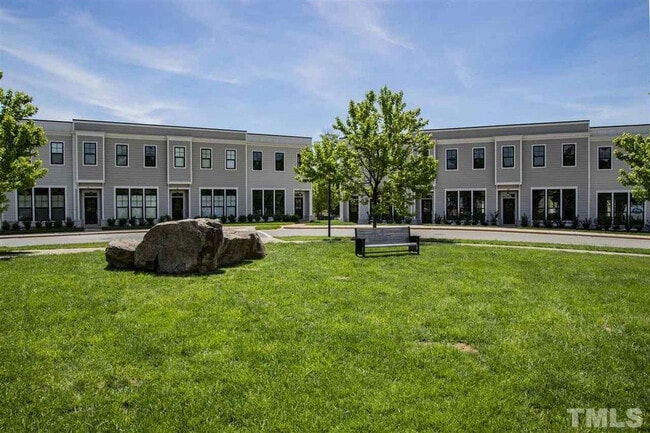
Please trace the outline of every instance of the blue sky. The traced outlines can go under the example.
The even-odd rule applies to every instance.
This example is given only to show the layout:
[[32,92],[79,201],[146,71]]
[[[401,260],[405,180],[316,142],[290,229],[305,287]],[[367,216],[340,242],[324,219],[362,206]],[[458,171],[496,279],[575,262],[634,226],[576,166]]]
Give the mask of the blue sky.
[[650,123],[650,60],[648,0],[582,1],[338,1],[324,0],[290,1],[251,0],[207,2],[190,0],[108,1],[4,0],[0,5],[0,68],[5,72],[0,86],[28,91],[40,108],[38,118],[65,120],[80,118],[239,129],[255,132],[314,136],[330,129],[336,116],[346,116],[348,100],[361,100],[367,91],[387,85],[394,90],[403,90],[408,107],[420,107],[431,128],[580,119],[590,119],[594,125]]

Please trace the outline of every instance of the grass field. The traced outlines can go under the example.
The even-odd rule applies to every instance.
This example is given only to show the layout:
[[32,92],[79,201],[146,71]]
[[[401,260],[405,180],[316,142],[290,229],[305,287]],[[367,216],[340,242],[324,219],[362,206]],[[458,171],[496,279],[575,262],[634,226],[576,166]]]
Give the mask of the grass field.
[[555,252],[466,247],[443,244],[424,244],[421,255],[391,255],[361,259],[354,257],[352,244],[347,242],[268,245],[268,258],[209,275],[175,277],[106,270],[102,252],[51,257],[19,257],[0,264],[0,382],[0,431],[204,431],[291,432],[336,431],[573,432],[568,408],[639,408],[644,409],[644,431],[648,431],[650,400],[650,294],[648,290],[649,258],[584,255]]

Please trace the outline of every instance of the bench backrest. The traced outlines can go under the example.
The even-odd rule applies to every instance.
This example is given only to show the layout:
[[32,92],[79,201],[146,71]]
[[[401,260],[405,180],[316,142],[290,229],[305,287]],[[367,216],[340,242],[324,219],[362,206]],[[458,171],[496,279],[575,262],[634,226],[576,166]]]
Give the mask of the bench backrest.
[[407,227],[383,227],[372,229],[374,228],[355,228],[355,238],[360,239],[366,239],[366,244],[388,244],[409,242],[410,232],[410,227],[406,226]]

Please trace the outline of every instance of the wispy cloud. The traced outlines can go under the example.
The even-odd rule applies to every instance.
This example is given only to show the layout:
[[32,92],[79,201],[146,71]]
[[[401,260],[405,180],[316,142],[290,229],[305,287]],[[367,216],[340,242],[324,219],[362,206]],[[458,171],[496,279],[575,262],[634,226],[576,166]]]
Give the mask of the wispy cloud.
[[404,38],[395,33],[390,31],[386,25],[382,23],[382,15],[379,7],[382,3],[354,0],[309,0],[309,4],[313,6],[320,17],[321,17],[330,24],[341,28],[354,34],[359,37],[374,43],[386,44],[408,50],[414,50],[413,46]]
[[302,90],[325,101],[339,104],[346,101],[342,87],[350,78],[357,75],[357,65],[350,59],[341,54],[329,49],[316,49],[309,52],[303,60],[294,67],[294,73]]
[[450,65],[452,66],[452,70],[459,83],[466,89],[470,89],[474,84],[474,77],[468,64],[468,54],[463,50],[455,50],[447,49],[445,52],[445,57]]

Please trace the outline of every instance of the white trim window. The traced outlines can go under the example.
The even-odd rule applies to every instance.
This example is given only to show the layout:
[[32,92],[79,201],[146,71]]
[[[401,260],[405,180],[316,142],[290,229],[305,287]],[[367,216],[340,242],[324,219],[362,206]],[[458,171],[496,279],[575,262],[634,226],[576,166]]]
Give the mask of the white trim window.
[[478,147],[472,149],[473,157],[473,169],[476,170],[484,170],[486,165],[485,160],[485,147]]
[[21,221],[29,220],[44,221],[53,220],[60,221],[64,220],[66,216],[65,205],[65,188],[59,187],[38,187],[17,193],[17,207],[18,219]]
[[445,156],[446,154],[446,170],[457,170],[458,168],[458,149],[446,149]]
[[577,217],[577,188],[535,188],[531,190],[532,199],[531,206],[531,214],[534,221],[541,221],[545,220],[558,221],[570,221]]
[[501,147],[502,161],[502,168],[515,168],[515,145],[506,145]]
[[237,151],[234,149],[226,149],[225,152],[225,166],[226,170],[236,170],[237,166],[236,160],[237,156]]
[[263,216],[265,215],[272,217],[279,214],[285,215],[285,190],[261,189],[252,189],[252,207],[253,213]]
[[127,219],[132,218],[141,219],[143,218],[156,219],[158,215],[158,191],[154,188],[115,188],[115,219]]
[[446,212],[445,216],[447,220],[461,220],[481,222],[485,220],[486,202],[486,190],[445,190]]
[[185,168],[186,166],[186,147],[184,146],[175,146],[173,147],[174,155],[174,168]]
[[546,164],[545,153],[545,145],[532,145],[532,166],[535,168],[544,168]]
[[83,165],[90,166],[97,166],[97,142],[83,142],[84,161]]
[[157,146],[153,145],[144,145],[144,168],[157,168]]
[[576,167],[576,143],[562,143],[562,167]]
[[210,218],[226,218],[230,216],[237,216],[237,190],[230,188],[220,188],[216,189],[201,189],[200,194],[201,217]]
[[602,146],[598,148],[598,170],[612,170],[612,146]]
[[201,157],[200,168],[203,169],[212,169],[212,149],[210,148],[201,148],[200,151],[200,159]]
[[64,165],[64,143],[59,141],[51,141],[50,144],[50,165]]
[[128,150],[128,144],[115,144],[115,167],[129,167],[128,155],[129,151]]
[[275,152],[275,171],[284,171],[284,167],[285,153],[283,152]]
[[252,151],[252,170],[255,171],[260,171],[263,169],[262,160],[263,158],[262,151],[254,151],[256,150]]

